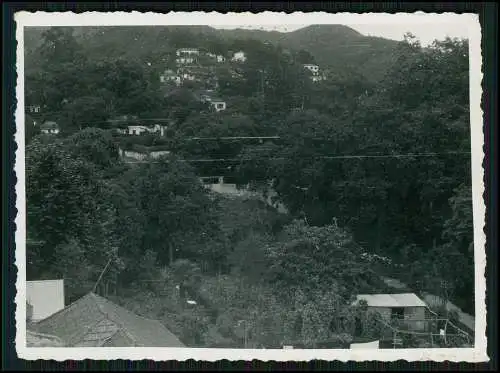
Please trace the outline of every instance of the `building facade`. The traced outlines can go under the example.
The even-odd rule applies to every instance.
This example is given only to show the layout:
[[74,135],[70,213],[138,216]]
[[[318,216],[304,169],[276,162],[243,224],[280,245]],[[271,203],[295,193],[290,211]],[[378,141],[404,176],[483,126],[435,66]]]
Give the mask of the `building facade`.
[[431,320],[427,305],[413,293],[402,293],[400,294],[368,294],[358,295],[354,303],[358,304],[362,301],[366,302],[369,310],[374,311],[381,315],[383,320],[387,323],[391,323],[396,325],[401,328],[412,330],[424,330],[428,329]]

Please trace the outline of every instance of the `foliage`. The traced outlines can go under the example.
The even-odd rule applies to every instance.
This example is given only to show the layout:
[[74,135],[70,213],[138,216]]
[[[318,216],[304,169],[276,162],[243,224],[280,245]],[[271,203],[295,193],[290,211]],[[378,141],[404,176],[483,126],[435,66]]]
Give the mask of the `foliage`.
[[[159,319],[191,346],[279,346],[285,341],[314,348],[327,342],[339,347],[357,338],[376,338],[381,332],[379,319],[365,309],[350,306],[353,294],[385,291],[377,272],[390,271],[389,265],[380,268],[362,258],[364,252],[390,258],[402,272],[398,277],[411,285],[427,279],[427,291],[437,293],[442,279],[450,283],[449,293],[459,305],[473,304],[473,249],[468,102],[468,42],[448,39],[425,48],[409,35],[401,44],[365,37],[341,26],[314,26],[285,35],[236,30],[230,35],[206,27],[174,28],[48,28],[34,48],[27,47],[26,100],[47,109],[36,120],[57,120],[63,137],[40,136],[30,117],[26,116],[26,179],[29,278],[65,277],[72,297],[89,291],[108,262],[112,263],[102,280],[112,282],[134,310]],[[225,64],[199,60],[199,70],[218,76],[217,92],[228,104],[228,110],[217,113],[198,99],[200,82],[179,87],[161,86],[158,77],[166,68],[173,68],[176,47],[199,47],[202,40],[208,50],[229,57]],[[225,199],[208,193],[197,177],[220,175],[235,179],[235,183],[267,194],[270,186],[291,214],[283,216],[255,199]],[[168,124],[168,136],[122,136],[108,132],[118,125],[108,119],[124,114]],[[171,150],[171,156],[134,166],[120,161],[119,150]],[[327,80],[313,83],[302,64],[318,63]],[[271,141],[231,141],[220,137],[280,136]],[[245,63],[229,61],[231,54],[242,49],[248,57]],[[199,303],[193,308],[184,303],[188,295]],[[346,40],[367,44],[353,49]],[[356,318],[366,326],[358,334]],[[182,162],[201,158],[211,162]],[[216,138],[205,142],[191,137]]]

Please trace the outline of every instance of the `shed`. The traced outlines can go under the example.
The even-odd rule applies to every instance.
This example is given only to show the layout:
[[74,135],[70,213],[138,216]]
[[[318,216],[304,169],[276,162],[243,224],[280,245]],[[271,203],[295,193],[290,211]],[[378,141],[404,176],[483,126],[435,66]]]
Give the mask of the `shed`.
[[89,293],[55,314],[33,325],[32,328],[35,332],[53,335],[61,339],[66,346],[71,347],[184,347],[183,343],[160,322],[139,316],[114,303],[107,299],[93,293]]
[[420,330],[425,329],[427,316],[427,311],[428,309],[426,303],[413,293],[401,293],[397,294],[367,294],[357,295],[356,300],[353,304],[358,304],[362,300],[367,303],[368,308],[377,311],[387,322],[395,318],[405,322],[406,326],[412,329],[416,329]]

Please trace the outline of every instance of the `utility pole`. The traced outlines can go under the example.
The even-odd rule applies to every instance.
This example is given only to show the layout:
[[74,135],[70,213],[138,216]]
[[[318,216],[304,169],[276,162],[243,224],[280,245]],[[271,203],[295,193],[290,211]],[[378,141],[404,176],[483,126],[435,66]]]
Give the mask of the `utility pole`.
[[100,281],[106,270],[113,259],[114,258],[110,258],[100,275],[93,288],[92,292],[95,292]]
[[244,347],[246,350],[247,346],[247,321],[245,320],[239,320],[238,323],[238,325],[241,325],[243,322],[244,332]]

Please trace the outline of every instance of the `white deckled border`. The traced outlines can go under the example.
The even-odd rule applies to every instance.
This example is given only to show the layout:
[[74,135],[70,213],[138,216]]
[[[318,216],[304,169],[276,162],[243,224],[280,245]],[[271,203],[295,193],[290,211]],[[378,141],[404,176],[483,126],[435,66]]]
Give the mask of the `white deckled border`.
[[[420,361],[484,362],[489,360],[487,354],[485,293],[486,289],[485,272],[486,259],[485,250],[486,238],[483,229],[485,225],[483,154],[483,114],[481,108],[482,81],[481,32],[478,15],[449,13],[429,14],[423,12],[390,14],[384,13],[337,13],[313,12],[309,13],[297,12],[289,14],[276,12],[250,13],[183,12],[157,13],[127,12],[87,12],[79,14],[68,12],[19,12],[15,14],[17,46],[17,89],[16,130],[15,139],[18,147],[16,151],[15,170],[17,178],[16,193],[16,206],[18,213],[15,221],[17,229],[15,234],[16,246],[16,264],[18,270],[16,304],[16,323],[17,331],[15,341],[18,357],[28,360],[42,359],[65,360],[98,359],[105,360],[120,359],[139,360],[146,359],[183,361],[189,359],[212,361],[224,359],[232,360],[291,361],[308,361],[314,359],[348,361],[393,361],[397,360]],[[278,25],[303,26],[311,24],[374,24],[383,25],[400,23],[415,25],[445,24],[459,23],[469,31],[470,75],[470,109],[471,131],[473,208],[475,260],[475,347],[466,349],[423,349],[351,350],[315,349],[273,350],[186,348],[26,348],[26,325],[24,321],[26,313],[26,232],[24,110],[24,26],[67,26],[184,25],[242,26],[247,25]]]

